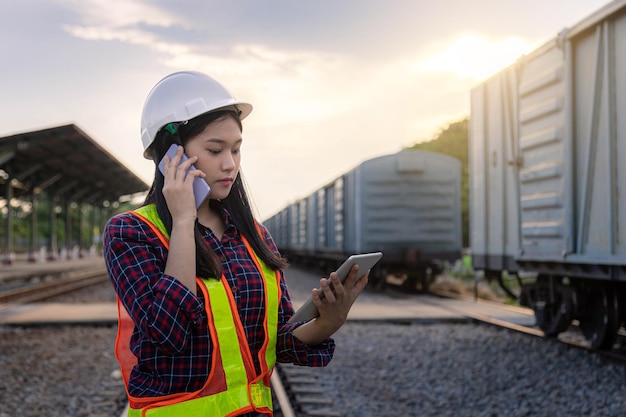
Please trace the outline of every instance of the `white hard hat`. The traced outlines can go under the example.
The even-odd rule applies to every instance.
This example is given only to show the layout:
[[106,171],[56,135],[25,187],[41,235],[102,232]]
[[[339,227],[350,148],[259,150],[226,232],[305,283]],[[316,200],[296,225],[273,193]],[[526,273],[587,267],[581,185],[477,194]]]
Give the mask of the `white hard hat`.
[[161,128],[169,123],[186,121],[205,113],[229,106],[236,106],[240,113],[239,117],[242,121],[252,110],[252,105],[238,101],[227,89],[214,79],[205,74],[194,71],[182,71],[168,75],[157,83],[150,92],[144,104],[141,121],[141,137],[144,149],[144,157],[151,159],[148,149],[153,142],[157,133]]

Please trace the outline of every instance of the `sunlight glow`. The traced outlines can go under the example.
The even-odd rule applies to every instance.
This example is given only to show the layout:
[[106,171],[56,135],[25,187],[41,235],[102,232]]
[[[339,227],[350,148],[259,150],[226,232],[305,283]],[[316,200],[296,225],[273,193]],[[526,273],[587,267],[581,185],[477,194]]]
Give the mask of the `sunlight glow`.
[[415,63],[414,69],[419,72],[450,73],[460,78],[475,81],[480,81],[484,79],[515,62],[520,56],[531,51],[536,46],[519,37],[509,37],[501,39],[492,39],[482,35],[469,33],[460,36],[449,43],[438,47],[441,51],[425,58]]

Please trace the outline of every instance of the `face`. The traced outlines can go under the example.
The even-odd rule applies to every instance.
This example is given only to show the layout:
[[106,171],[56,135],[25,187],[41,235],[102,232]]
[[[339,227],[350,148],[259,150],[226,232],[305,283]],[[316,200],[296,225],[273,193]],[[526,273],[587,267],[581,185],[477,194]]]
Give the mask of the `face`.
[[236,121],[231,117],[224,117],[211,123],[198,135],[188,140],[185,146],[185,152],[189,157],[197,156],[198,160],[194,163],[195,167],[206,174],[205,180],[211,188],[210,199],[225,199],[229,194],[240,167],[240,150],[242,143],[242,134]]

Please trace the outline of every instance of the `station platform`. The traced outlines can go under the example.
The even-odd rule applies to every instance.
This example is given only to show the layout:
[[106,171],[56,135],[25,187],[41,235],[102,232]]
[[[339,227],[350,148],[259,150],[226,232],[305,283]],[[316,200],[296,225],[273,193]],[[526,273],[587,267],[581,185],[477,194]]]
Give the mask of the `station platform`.
[[[20,325],[81,324],[117,324],[117,307],[115,303],[70,304],[54,303],[31,303],[18,305],[0,305],[0,325]],[[421,302],[419,298],[412,301],[397,303],[393,305],[371,301],[356,302],[349,315],[348,320],[383,320],[420,322],[454,320],[458,321],[463,319],[462,315],[433,304]],[[305,300],[294,300],[294,306],[299,307]]]
[[[350,321],[375,321],[379,320],[415,323],[454,322],[468,321],[473,316],[486,316],[520,325],[533,326],[535,320],[531,311],[505,309],[494,305],[462,300],[447,299],[426,295],[420,295],[403,299],[390,299],[384,296],[359,299],[353,306],[348,317]],[[117,308],[115,303],[70,304],[52,303],[32,303],[19,305],[0,304],[0,325],[37,325],[68,324],[113,325],[117,323]],[[304,303],[305,299],[293,299],[296,308]]]
[[0,304],[0,325],[17,325],[21,326],[52,325],[58,324],[63,325],[78,325],[82,324],[95,325],[112,325],[117,323],[117,307],[115,303],[68,304],[62,303],[45,303],[16,304]]
[[11,264],[0,264],[0,284],[15,279],[24,279],[32,277],[41,277],[48,275],[84,269],[90,269],[100,267],[104,267],[104,261],[103,256],[95,256],[63,260],[55,260],[40,262],[29,262],[25,256],[17,257],[15,261]]
[[[505,306],[488,302],[437,297],[432,295],[423,295],[407,294],[391,291],[380,293],[365,290],[359,297],[349,313],[348,320],[359,321],[371,321],[382,320],[420,323],[454,321],[466,321],[476,318],[490,317],[497,321],[512,323],[516,325],[534,326],[535,320],[532,310]],[[113,325],[117,323],[117,303],[68,304],[43,302],[24,304],[0,304],[0,325],[23,325],[80,324]],[[51,270],[66,271],[77,269],[104,267],[102,257],[95,257],[70,261],[52,262],[41,264],[24,262],[2,267],[0,271],[0,278],[17,274],[36,274]],[[294,308],[299,308],[310,295],[310,289],[317,285],[319,277],[311,272],[295,268],[290,268],[287,281]]]

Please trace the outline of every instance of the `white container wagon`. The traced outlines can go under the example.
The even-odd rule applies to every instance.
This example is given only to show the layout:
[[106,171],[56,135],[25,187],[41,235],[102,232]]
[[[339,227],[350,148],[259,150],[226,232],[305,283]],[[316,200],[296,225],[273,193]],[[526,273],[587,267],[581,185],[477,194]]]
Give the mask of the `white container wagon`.
[[264,222],[272,234],[280,250],[292,262],[320,265],[329,273],[351,254],[382,251],[384,256],[370,274],[372,286],[385,286],[387,276],[395,274],[407,290],[425,289],[441,270],[443,262],[460,259],[462,242],[461,209],[461,165],[459,160],[444,154],[415,150],[404,151],[367,160],[305,197],[291,204]]
[[533,272],[536,278],[523,284],[521,301],[534,309],[538,325],[548,336],[554,336],[568,328],[574,319],[578,319],[582,330],[592,348],[610,348],[626,315],[626,163],[626,79],[626,1],[618,0],[610,3],[579,23],[561,32],[553,39],[472,90],[470,126],[470,241],[475,269],[484,270],[487,277],[501,278],[503,270],[514,274],[523,270]]

